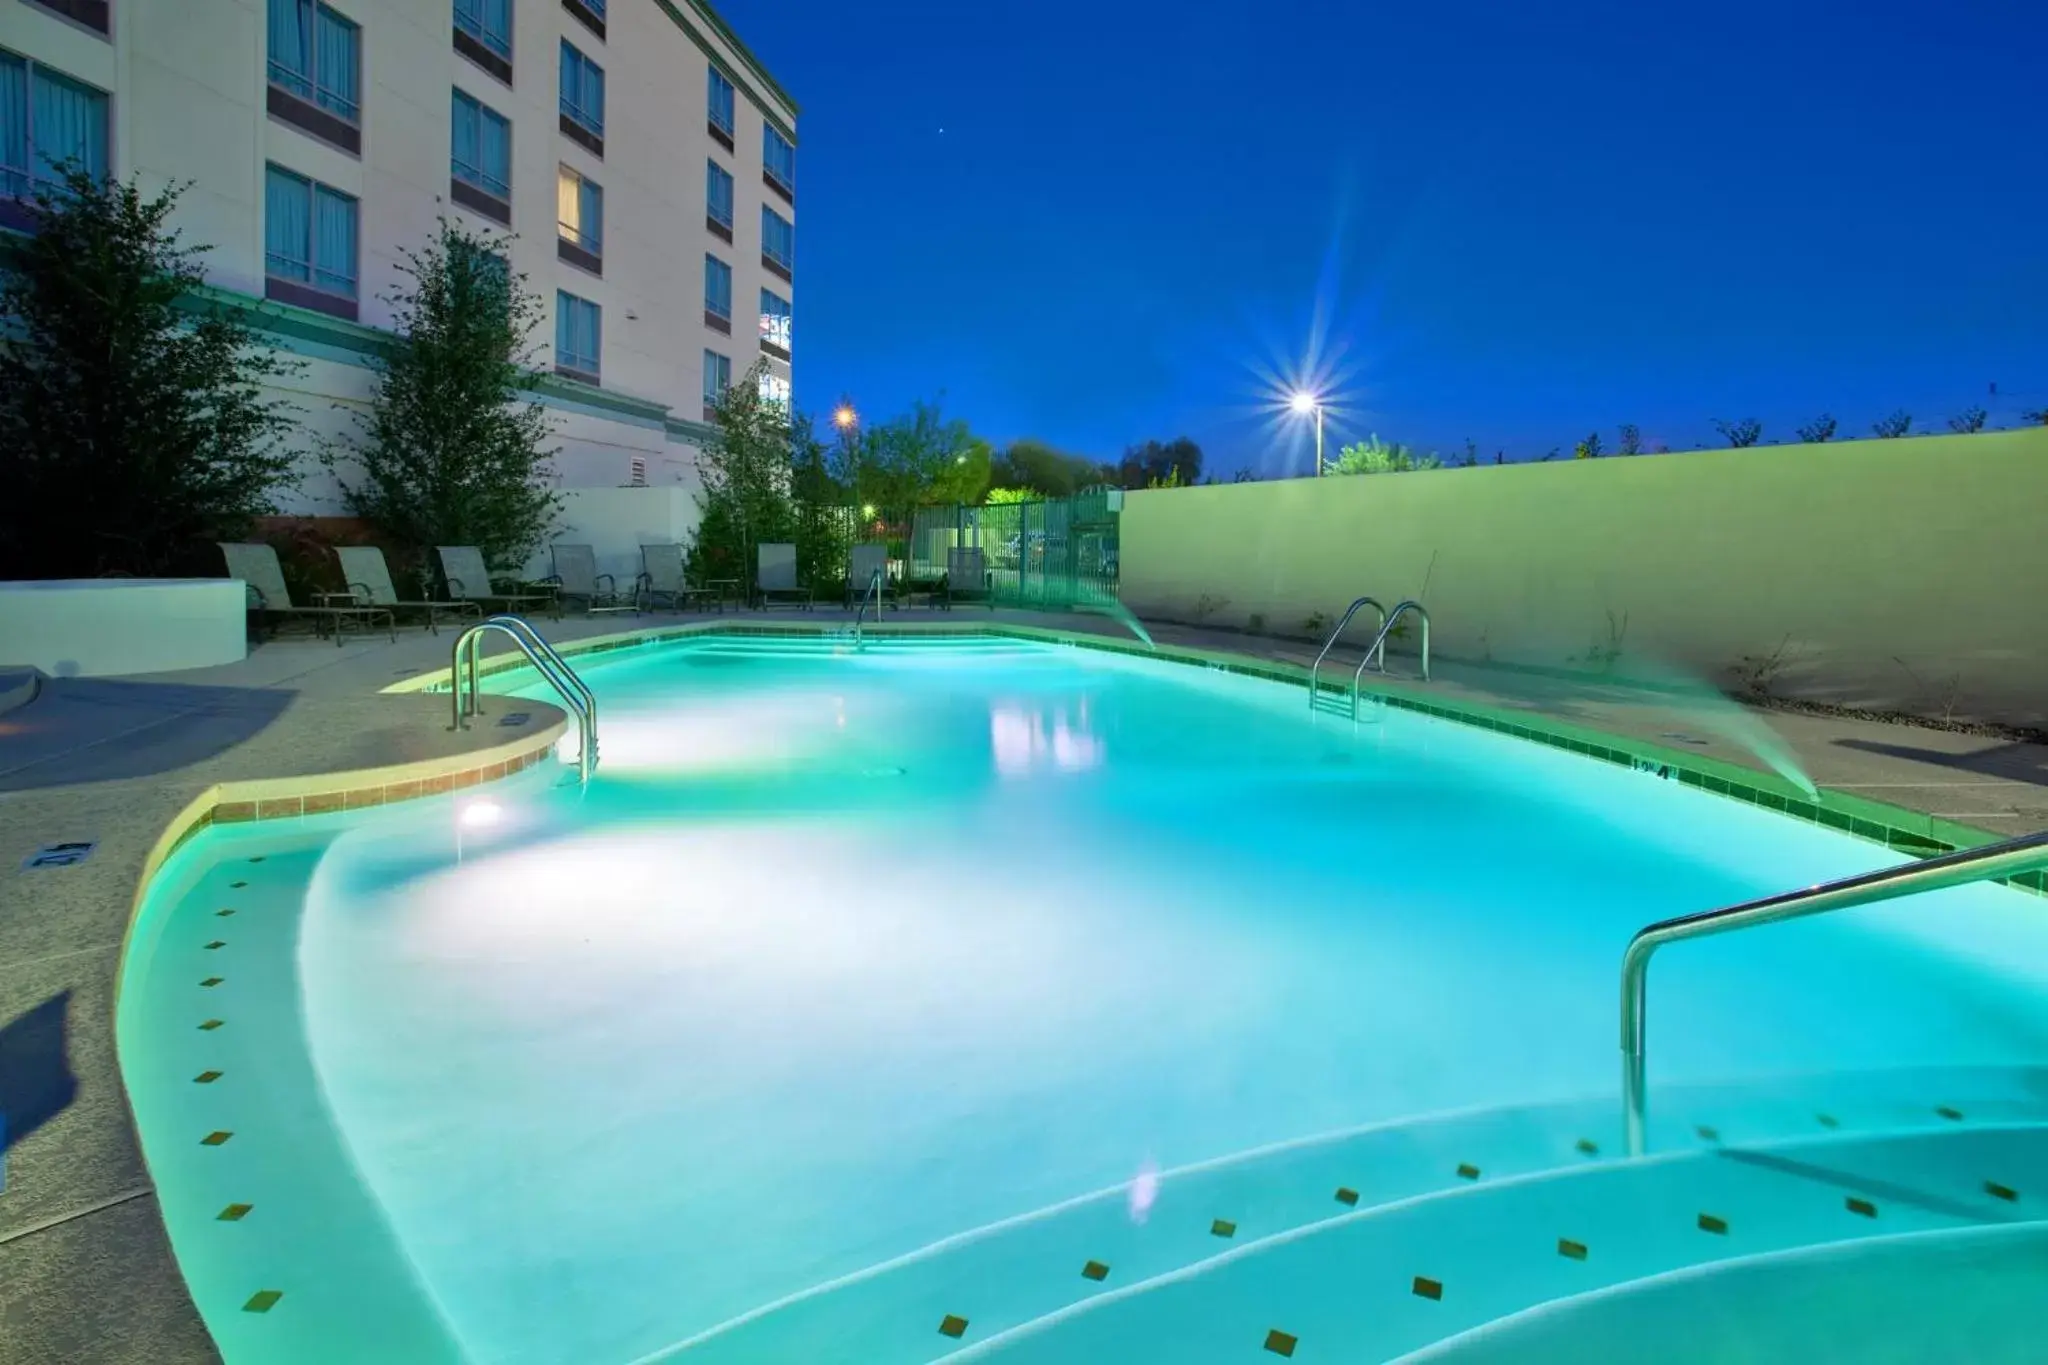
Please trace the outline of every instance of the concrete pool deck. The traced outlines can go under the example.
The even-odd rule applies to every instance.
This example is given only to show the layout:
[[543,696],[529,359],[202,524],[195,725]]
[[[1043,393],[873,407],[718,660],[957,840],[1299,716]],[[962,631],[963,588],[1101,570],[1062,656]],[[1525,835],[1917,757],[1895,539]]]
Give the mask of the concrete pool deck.
[[[0,714],[0,1106],[15,1116],[0,1195],[0,1362],[179,1362],[217,1359],[170,1254],[117,1069],[113,1031],[117,966],[136,894],[173,823],[218,788],[222,819],[270,815],[233,784],[370,770],[439,771],[504,750],[508,733],[495,727],[449,732],[446,696],[381,693],[391,683],[445,666],[454,634],[404,630],[398,639],[266,643],[237,664],[152,677],[48,680],[35,700]],[[1757,712],[1818,784],[2006,836],[2048,828],[2048,747],[1858,718]],[[1709,729],[1698,709],[1607,683],[1439,661],[1432,684],[1403,683],[1399,657],[1388,691],[1565,723],[1761,770],[1757,758]],[[823,611],[536,621],[546,638],[565,643],[681,621],[804,628],[843,625],[844,613]],[[1124,628],[1104,618],[965,609],[892,613],[886,624],[970,628],[982,622],[1120,637]],[[1153,630],[1160,643],[1299,667],[1315,657],[1310,643],[1162,625]],[[91,841],[94,850],[79,864],[31,870],[23,864],[49,844]],[[396,799],[430,790],[417,776],[383,777]],[[562,718],[535,702],[534,744]]]

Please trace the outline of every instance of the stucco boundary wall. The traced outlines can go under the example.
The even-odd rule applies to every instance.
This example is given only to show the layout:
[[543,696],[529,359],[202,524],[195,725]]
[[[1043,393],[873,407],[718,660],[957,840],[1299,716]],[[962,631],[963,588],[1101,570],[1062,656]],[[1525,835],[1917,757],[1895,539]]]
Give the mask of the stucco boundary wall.
[[[1934,717],[2048,728],[2048,426],[2017,431],[1724,450],[1140,491],[1127,495],[1121,525],[1121,597],[1140,616],[1287,636],[1320,636],[1358,595],[1425,603],[1436,657],[1658,682],[1691,677],[1725,689]],[[1391,652],[1414,653],[1412,632]]]

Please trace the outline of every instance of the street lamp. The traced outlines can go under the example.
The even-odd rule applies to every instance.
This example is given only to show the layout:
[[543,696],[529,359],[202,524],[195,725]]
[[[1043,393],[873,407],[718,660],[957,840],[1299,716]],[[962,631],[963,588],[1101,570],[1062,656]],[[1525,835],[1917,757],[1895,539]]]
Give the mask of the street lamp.
[[857,425],[858,419],[857,413],[850,404],[842,403],[835,411],[833,415],[834,425],[843,431],[849,431]]
[[1289,405],[1294,413],[1304,416],[1313,414],[1315,421],[1316,443],[1316,473],[1319,478],[1324,472],[1324,410],[1320,398],[1315,394],[1305,390],[1297,390],[1290,396]]

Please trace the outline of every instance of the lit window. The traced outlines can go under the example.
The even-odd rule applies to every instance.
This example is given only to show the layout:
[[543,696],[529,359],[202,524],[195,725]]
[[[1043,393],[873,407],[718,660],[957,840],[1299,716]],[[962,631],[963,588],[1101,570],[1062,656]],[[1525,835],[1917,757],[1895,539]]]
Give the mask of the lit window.
[[489,51],[508,61],[512,55],[511,0],[454,0],[454,24],[457,29],[468,34]]
[[707,349],[704,353],[703,392],[703,403],[707,410],[714,409],[730,385],[731,375],[731,362],[729,357]]
[[790,302],[763,288],[760,292],[760,340],[765,345],[774,347],[787,356],[791,350],[792,315]]
[[457,90],[452,93],[452,124],[453,128],[452,177],[502,199],[509,199],[511,166],[510,147],[511,129],[507,120],[462,91]]
[[728,228],[732,227],[734,219],[734,178],[714,161],[707,161],[707,217]]
[[762,248],[764,259],[787,274],[793,271],[793,225],[770,208],[763,206],[761,213]]
[[705,312],[730,321],[732,302],[732,273],[730,265],[707,253],[705,260]]
[[561,44],[560,79],[560,113],[594,136],[602,137],[604,130],[604,71],[564,39]]
[[108,172],[108,96],[23,58],[0,51],[0,198],[31,198],[35,186],[61,185],[63,164],[74,158],[87,173],[99,179]]
[[764,124],[764,170],[786,191],[793,191],[795,147],[773,127]]
[[710,123],[731,137],[735,130],[735,89],[731,82],[713,66],[709,71],[709,89],[708,114]]
[[759,395],[762,403],[787,408],[791,398],[791,381],[764,369],[759,379]]
[[268,0],[268,73],[270,83],[352,124],[360,123],[359,91],[360,27],[332,9],[313,0]]
[[598,304],[559,290],[557,294],[556,360],[558,369],[594,380],[600,375],[601,310]]
[[602,188],[566,166],[560,166],[558,183],[558,206],[559,234],[562,239],[594,255],[602,254],[603,207]]
[[354,197],[271,164],[267,169],[265,211],[266,275],[272,279],[308,287],[318,292],[352,300],[357,297],[357,244],[358,204]]

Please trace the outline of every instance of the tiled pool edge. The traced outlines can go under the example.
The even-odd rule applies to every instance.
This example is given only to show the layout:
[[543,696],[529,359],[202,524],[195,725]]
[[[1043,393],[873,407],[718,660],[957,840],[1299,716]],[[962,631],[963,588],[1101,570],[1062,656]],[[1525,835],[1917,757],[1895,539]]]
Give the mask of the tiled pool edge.
[[[1823,790],[1818,803],[1782,779],[1701,755],[1686,753],[1649,742],[1466,701],[1446,702],[1415,695],[1422,685],[1379,679],[1365,695],[1397,708],[1494,731],[1634,769],[1852,835],[1920,859],[1997,841],[2000,836],[1965,824],[1839,791]],[[881,622],[868,628],[877,635],[991,636],[1013,638],[1189,664],[1306,688],[1309,670],[1301,665],[1170,644],[1148,648],[1136,640],[999,621]],[[565,658],[645,648],[706,636],[817,637],[842,633],[845,626],[793,622],[706,621],[622,632],[558,645]],[[398,681],[383,691],[408,692],[447,686],[446,669]],[[2005,884],[2048,896],[2048,871],[2004,879]],[[484,674],[525,666],[524,656],[506,652],[484,661]]]

